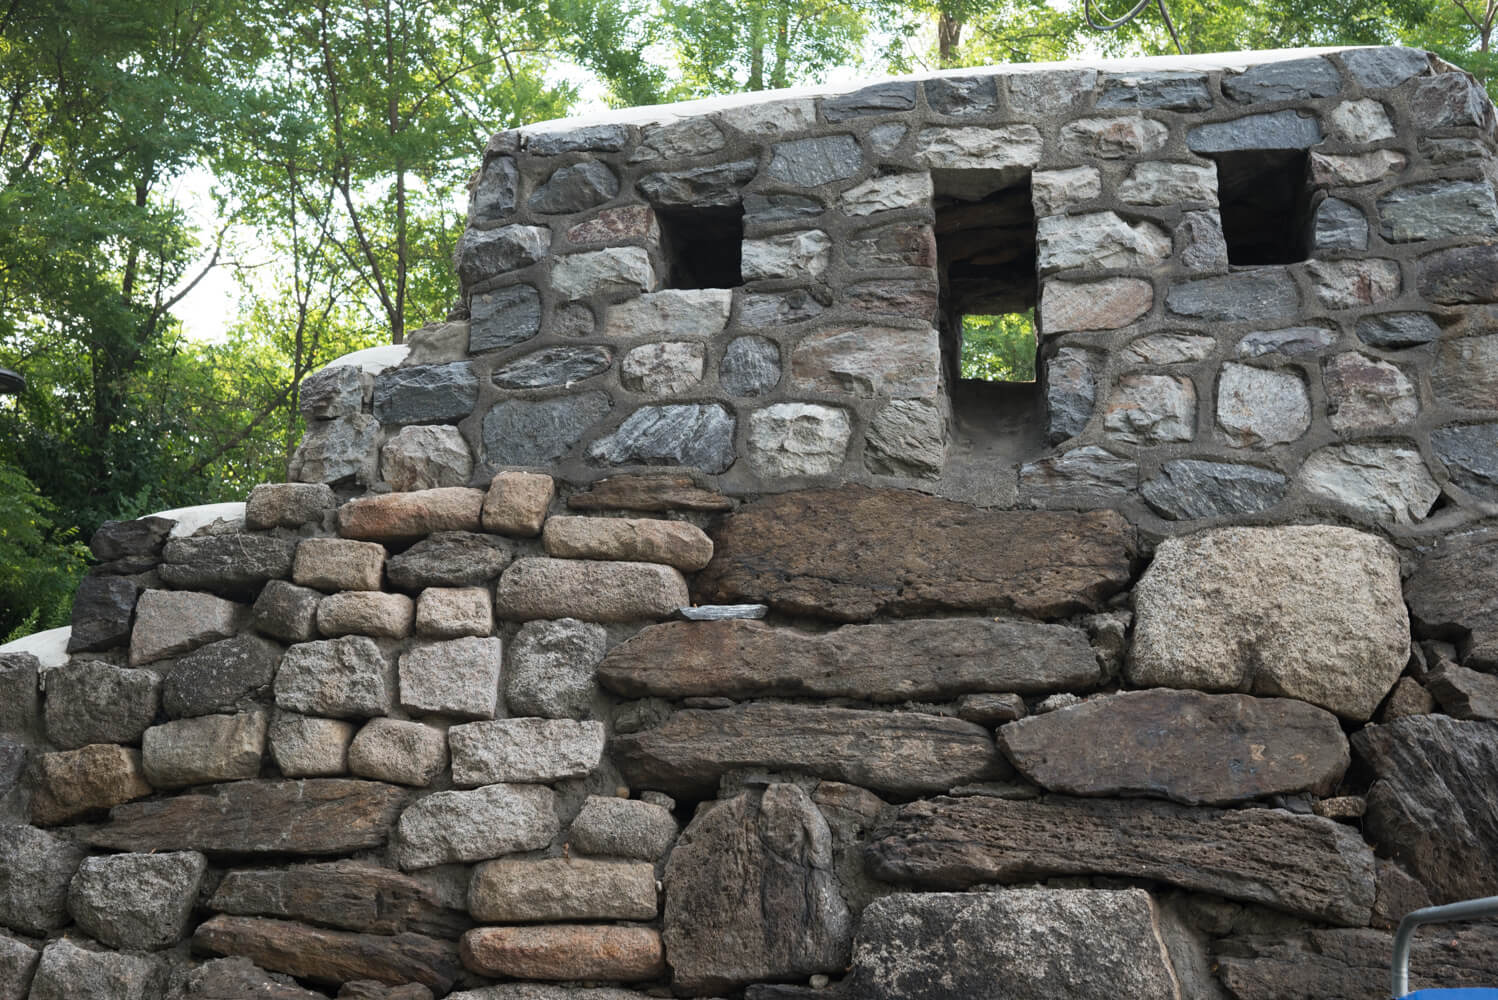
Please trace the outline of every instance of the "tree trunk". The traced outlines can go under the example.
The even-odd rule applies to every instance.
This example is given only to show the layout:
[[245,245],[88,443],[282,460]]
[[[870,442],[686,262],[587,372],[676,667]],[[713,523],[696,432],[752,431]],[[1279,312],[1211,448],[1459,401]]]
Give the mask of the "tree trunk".
[[938,17],[938,41],[940,66],[945,67],[953,65],[957,59],[957,50],[959,46],[964,25],[963,19],[957,14],[944,11]]

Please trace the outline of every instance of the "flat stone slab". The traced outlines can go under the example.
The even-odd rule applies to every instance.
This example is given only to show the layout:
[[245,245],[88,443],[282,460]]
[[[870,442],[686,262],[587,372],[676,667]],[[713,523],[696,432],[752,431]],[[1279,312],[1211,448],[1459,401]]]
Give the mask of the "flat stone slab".
[[460,787],[488,785],[502,782],[545,783],[585,776],[598,766],[603,756],[607,735],[602,722],[536,718],[510,718],[453,726],[447,733],[451,749],[453,783]]
[[1134,532],[1117,512],[989,511],[912,492],[851,486],[782,494],[750,504],[727,516],[715,532],[715,558],[694,580],[694,600],[698,603],[764,602],[781,612],[849,622],[865,621],[877,614],[913,615],[935,610],[1013,611],[1036,618],[1060,618],[1077,612],[1098,610],[1107,599],[1129,584]]
[[836,972],[847,966],[853,923],[833,872],[833,839],[827,822],[804,790],[792,784],[773,784],[763,789],[751,789],[698,815],[682,834],[666,865],[663,940],[670,955],[675,989],[693,994],[731,990],[758,980],[801,979],[810,974]]
[[848,625],[820,634],[744,620],[667,623],[651,626],[611,650],[598,667],[598,679],[606,688],[629,698],[718,696],[742,699],[757,697],[845,697],[895,703],[914,699],[943,700],[974,692],[1042,693],[1060,690],[1085,690],[1099,684],[1103,676],[1085,632],[1074,627],[1007,620],[951,618],[868,625]]
[[1498,668],[1498,537],[1480,539],[1469,544],[1447,543],[1423,558],[1405,584],[1405,597],[1418,635],[1449,640],[1459,644],[1465,666],[1489,670]]
[[721,512],[733,509],[733,500],[719,492],[699,486],[690,476],[667,473],[655,474],[624,474],[605,478],[595,483],[586,491],[572,494],[567,500],[568,508],[574,510],[622,510],[648,512],[683,510],[706,512]]
[[1386,725],[1368,726],[1353,737],[1354,752],[1371,767],[1375,777],[1368,791],[1364,827],[1370,840],[1403,865],[1428,889],[1434,904],[1498,894],[1498,856],[1490,846],[1498,842],[1498,803],[1492,794],[1492,775],[1498,772],[1498,723],[1465,722],[1434,715],[1404,717]]
[[434,937],[455,939],[473,923],[466,912],[444,905],[438,893],[427,883],[393,870],[362,861],[344,860],[271,869],[238,869],[228,872],[207,904],[210,910],[234,915],[268,917],[302,921],[382,935],[410,932]]
[[686,522],[656,519],[555,516],[546,521],[543,531],[543,541],[547,554],[554,557],[645,562],[667,564],[685,572],[697,571],[707,565],[712,555],[712,543],[700,528]]
[[530,784],[491,784],[473,790],[437,792],[419,800],[400,816],[393,854],[395,861],[404,871],[451,863],[469,863],[548,846],[560,828],[554,791],[547,786]]
[[981,893],[894,894],[874,901],[863,912],[853,958],[853,995],[862,1000],[1022,1000],[1112,1000],[1123,996],[1140,1000],[1175,1000],[1182,995],[1160,932],[1157,910],[1150,895],[1142,889],[1111,890],[1034,888]]
[[485,491],[463,487],[444,487],[427,490],[359,497],[342,506],[338,512],[338,530],[341,537],[372,541],[397,541],[417,539],[439,531],[479,531]]
[[573,618],[598,622],[621,622],[663,618],[690,602],[686,581],[675,568],[654,563],[624,562],[533,557],[516,560],[501,578],[496,597],[496,614],[502,618],[521,620]]
[[482,975],[558,981],[591,980],[634,982],[658,978],[665,970],[664,956],[659,933],[652,928],[633,926],[583,925],[526,927],[480,927],[467,932],[462,941],[462,961],[467,968]]
[[499,859],[476,866],[469,886],[468,906],[475,919],[488,922],[520,923],[546,921],[597,920],[653,920],[657,913],[657,891],[654,865],[648,862],[599,861],[576,858],[551,858],[536,860]]
[[1347,740],[1335,715],[1297,700],[1158,689],[1102,697],[1004,725],[997,733],[999,746],[1021,774],[1047,790],[1082,796],[1142,796],[1163,798],[1189,805],[1223,805],[1273,795],[1307,791],[1324,797],[1334,792],[1350,762]]
[[236,916],[217,915],[200,925],[193,936],[193,949],[215,954],[247,957],[261,967],[318,982],[337,984],[350,980],[373,979],[391,983],[417,982],[445,994],[461,974],[455,945],[417,934],[373,935],[330,930],[296,922]]
[[118,806],[112,811],[110,822],[84,832],[81,839],[94,846],[126,851],[196,850],[209,854],[345,854],[381,846],[407,798],[407,791],[384,783],[341,779],[313,779],[300,781],[251,780],[217,785],[198,793]]
[[1038,801],[1012,801],[992,796],[925,800],[905,805],[887,831],[865,849],[869,873],[880,880],[925,889],[963,889],[976,884],[1026,882],[1054,877],[1094,875],[1152,879],[1185,889],[1263,905],[1317,921],[1348,926],[1366,926],[1371,918],[1374,895],[1374,857],[1355,830],[1328,819],[1260,808],[1221,810],[1142,801],[1074,799],[1056,796]]
[[776,704],[755,704],[719,711],[689,709],[678,712],[655,730],[615,737],[610,753],[630,786],[663,791],[683,799],[710,798],[723,774],[742,767],[806,773],[893,794],[906,796],[944,792],[957,785],[1004,776],[1009,771],[984,728],[955,719],[913,712],[882,712]]

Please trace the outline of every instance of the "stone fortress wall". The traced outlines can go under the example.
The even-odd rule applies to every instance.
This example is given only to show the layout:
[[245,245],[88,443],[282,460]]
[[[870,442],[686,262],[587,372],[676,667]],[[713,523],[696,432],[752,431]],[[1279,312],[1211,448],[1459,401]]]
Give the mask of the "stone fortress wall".
[[[1411,49],[1360,49],[1147,61],[1134,67],[969,70],[825,95],[637,110],[586,123],[551,123],[495,136],[473,187],[468,228],[456,253],[468,318],[422,331],[400,367],[379,373],[362,410],[347,383],[308,386],[315,426],[293,471],[298,480],[380,482],[379,445],[406,434],[405,450],[449,449],[465,485],[481,486],[499,467],[542,467],[577,483],[656,465],[691,467],[734,496],[846,481],[916,486],[985,506],[1115,507],[1159,535],[1212,523],[1344,519],[1403,535],[1444,532],[1498,504],[1498,341],[1490,331],[1498,288],[1492,106],[1469,76]],[[983,387],[954,379],[961,316],[1033,308],[1040,328],[1039,385]]]
[[[517,211],[550,212],[470,232],[461,258],[471,317],[421,330],[408,350],[347,358],[307,384],[310,429],[288,483],[258,485],[243,504],[105,525],[68,629],[0,648],[0,1000],[426,1000],[630,1000],[666,996],[760,999],[1317,1000],[1384,996],[1393,925],[1417,906],[1498,892],[1498,536],[1481,520],[1488,463],[1484,305],[1496,281],[1491,245],[1463,235],[1401,243],[1384,226],[1484,226],[1492,111],[1462,74],[1401,49],[1243,56],[1245,72],[1125,67],[951,76],[682,116],[661,128],[596,122],[498,137],[475,191],[475,218],[512,188]],[[1007,385],[979,406],[1016,439],[965,451],[973,401],[947,377],[952,316],[1027,302],[1039,292],[1044,390]],[[682,260],[714,274],[711,247],[673,258],[670,194],[706,209],[721,184],[744,186],[741,266],[819,247],[800,211],[828,238],[825,279],[759,277],[741,289],[646,288]],[[1337,189],[1299,201],[1309,228],[1249,227],[1251,255],[1289,234],[1319,242],[1312,261],[1224,270],[1207,184],[1298,161]],[[1416,985],[1493,985],[1498,928],[1472,926],[1421,936],[1413,959]],[[1015,185],[1030,199],[1043,275],[1029,284],[990,236],[944,247],[943,204],[1003,221],[1009,244],[1031,225]],[[1255,129],[1366,129],[1388,120],[1397,137],[1305,151]],[[1232,108],[1251,157],[1202,161],[1180,151]],[[916,148],[995,157],[987,166],[871,174],[876,157],[914,157]],[[1292,382],[1307,398],[1301,438],[1222,441],[1228,425],[1299,420]],[[1339,503],[1315,501],[1306,470],[1330,452],[1345,459]],[[1440,512],[1402,491],[1416,465],[1379,459],[1403,448],[1439,486]],[[855,287],[887,303],[922,299],[931,311],[857,320]],[[532,245],[539,258],[485,285],[471,266]],[[775,169],[848,169],[854,173],[796,189],[764,180]],[[920,252],[923,265],[852,275],[870,254]],[[1057,315],[1123,316],[1118,331],[1058,329]],[[654,192],[652,205],[616,203],[605,174]],[[1092,160],[1052,160],[1063,136],[1091,136]],[[1010,483],[971,467],[1029,449]],[[852,229],[848,198],[896,199]],[[1105,272],[1065,249],[1111,240]],[[540,224],[566,234],[576,252],[545,256]],[[776,407],[797,407],[777,434],[753,430]],[[1356,234],[1365,219],[1369,253],[1323,249]],[[1471,436],[1460,463],[1440,444],[1451,427]],[[831,411],[844,413],[845,441],[825,450]],[[708,211],[707,231],[738,222],[736,211]],[[1071,109],[1027,124],[1019,107]],[[743,326],[769,300],[780,322]],[[907,121],[937,108],[964,124]],[[605,275],[639,265],[639,289]],[[1159,479],[1187,509],[1171,521]],[[1130,159],[1151,134],[1172,146]],[[1264,505],[1275,469],[1288,492]],[[797,131],[750,140],[773,121]],[[1361,304],[1332,308],[1335,287]]]

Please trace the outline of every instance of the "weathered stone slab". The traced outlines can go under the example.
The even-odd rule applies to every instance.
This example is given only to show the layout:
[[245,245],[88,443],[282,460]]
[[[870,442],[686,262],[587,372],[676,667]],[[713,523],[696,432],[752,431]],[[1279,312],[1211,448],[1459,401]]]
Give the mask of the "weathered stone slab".
[[511,718],[453,726],[447,733],[451,749],[453,783],[461,788],[506,782],[521,783],[548,783],[587,775],[601,763],[607,734],[601,722],[564,719]]
[[322,636],[333,638],[354,635],[398,639],[409,636],[414,623],[415,604],[407,595],[374,591],[345,591],[326,596],[319,602],[316,619],[318,631]]
[[1141,484],[1140,493],[1151,507],[1164,518],[1180,520],[1259,512],[1273,506],[1283,499],[1288,489],[1288,480],[1281,474],[1254,466],[1188,459],[1163,462],[1159,475]]
[[582,211],[602,204],[617,196],[619,189],[619,179],[607,165],[597,160],[585,160],[576,164],[560,167],[530,195],[528,205],[532,211],[543,214],[565,214]]
[[1498,301],[1498,246],[1461,247],[1438,251],[1421,258],[1418,265],[1417,289],[1421,299],[1440,304],[1485,303]]
[[832,135],[795,140],[774,145],[767,173],[774,181],[802,187],[813,187],[854,176],[862,166],[863,157],[857,141],[852,135]]
[[640,247],[611,247],[600,250],[557,257],[552,264],[552,287],[563,300],[573,300],[595,295],[635,295],[652,290],[656,283],[656,277],[647,251]]
[[1039,220],[1037,228],[1037,268],[1039,274],[1079,268],[1111,268],[1150,269],[1167,258],[1171,250],[1171,240],[1164,230],[1150,222],[1129,223],[1111,211],[1074,215],[1048,216]]
[[693,467],[715,474],[727,470],[735,460],[734,439],[736,420],[726,407],[717,403],[644,406],[630,414],[614,432],[595,441],[588,449],[589,460],[609,464],[680,465]]
[[701,569],[711,560],[712,542],[701,529],[687,522],[654,519],[557,516],[546,522],[543,533],[543,543],[547,554],[554,557],[661,563],[688,572]]
[[484,976],[566,981],[583,980],[632,982],[656,979],[666,970],[659,932],[642,926],[583,925],[530,927],[480,927],[465,933],[460,949],[464,966]]
[[1263,447],[1292,442],[1304,434],[1311,425],[1311,404],[1306,384],[1297,371],[1264,369],[1256,366],[1228,362],[1220,368],[1217,389],[1217,423],[1229,442],[1241,447]]
[[1346,926],[1367,926],[1374,898],[1374,858],[1356,831],[1335,821],[1270,809],[1219,810],[1145,801],[1076,799],[1054,796],[1038,801],[1014,801],[988,796],[918,801],[902,807],[895,823],[866,849],[871,875],[898,884],[930,889],[962,889],[976,884],[1026,882],[1060,876],[1099,875],[1152,879],[1182,888],[1266,906],[1315,920]]
[[1248,150],[1295,150],[1306,149],[1322,141],[1323,133],[1316,116],[1294,109],[1244,116],[1234,120],[1194,126],[1187,131],[1187,146],[1192,152],[1206,154]]
[[1291,327],[1277,330],[1254,331],[1246,335],[1239,341],[1236,353],[1239,358],[1253,358],[1276,353],[1287,356],[1296,356],[1317,353],[1333,344],[1337,339],[1337,333],[1323,325]]
[[400,816],[394,847],[394,859],[404,871],[451,863],[470,863],[521,851],[536,850],[547,846],[559,830],[554,791],[547,786],[494,784],[468,791],[443,791],[419,800]]
[[384,425],[416,424],[437,421],[458,421],[473,412],[479,391],[478,379],[470,362],[465,361],[403,367],[376,376],[373,393],[373,416]]
[[1216,323],[1251,322],[1270,324],[1295,320],[1299,311],[1299,298],[1293,283],[1287,274],[1273,269],[1260,269],[1172,284],[1166,294],[1166,307],[1172,314]]
[[1047,790],[1082,796],[1141,796],[1163,798],[1189,805],[1223,805],[1275,795],[1308,792],[1325,797],[1335,790],[1350,762],[1347,740],[1335,715],[1297,700],[1155,689],[1101,697],[1004,725],[996,735],[1001,749],[1022,775]]
[[852,422],[845,408],[803,403],[777,403],[750,413],[748,451],[751,466],[758,475],[767,479],[780,479],[803,476],[826,476],[835,473],[843,464],[852,430]]
[[131,558],[157,560],[175,523],[172,519],[153,516],[126,521],[105,521],[96,531],[90,541],[90,549],[97,560],[103,564]]
[[381,590],[383,571],[387,553],[383,545],[340,538],[306,538],[297,545],[291,576],[295,584],[330,592],[344,590]]
[[130,659],[131,666],[140,666],[168,657],[188,652],[206,643],[229,638],[236,634],[246,609],[242,606],[208,594],[183,591],[145,590],[136,605],[136,619],[131,638]]
[[124,950],[148,950],[169,947],[185,937],[207,863],[203,855],[190,851],[178,852],[121,854],[86,858],[71,882],[68,908],[81,929],[106,946]]
[[259,632],[287,642],[304,642],[318,638],[316,619],[317,606],[322,596],[321,592],[284,581],[270,581],[256,600],[252,613],[252,625]]
[[62,749],[76,749],[86,745],[108,743],[135,744],[155,719],[160,701],[160,676],[153,670],[118,668],[106,662],[75,659],[47,673],[47,694],[44,705],[44,719],[48,740]]
[[265,972],[247,958],[219,958],[206,961],[183,974],[179,982],[174,979],[173,992],[168,992],[168,1000],[242,1000],[248,996],[258,1000],[326,1000],[325,995],[294,985],[295,981],[284,974]]
[[297,543],[293,540],[245,532],[169,539],[164,548],[164,561],[159,570],[162,579],[176,589],[209,591],[228,597],[252,597],[269,579],[281,579],[290,576],[294,551]]
[[757,173],[757,163],[752,159],[669,172],[653,173],[639,179],[638,188],[653,205],[707,207],[735,205],[742,200],[742,187]]
[[1353,737],[1354,750],[1376,775],[1368,793],[1364,827],[1371,841],[1385,854],[1400,862],[1428,889],[1434,902],[1442,903],[1498,893],[1498,857],[1488,847],[1498,835],[1498,804],[1488,792],[1493,768],[1498,767],[1498,723],[1464,722],[1431,715],[1400,718],[1386,725],[1369,726]]
[[386,936],[329,930],[295,922],[218,914],[199,926],[193,936],[193,949],[216,954],[247,957],[261,967],[317,982],[337,984],[350,980],[373,979],[393,983],[417,982],[446,994],[461,973],[454,944],[407,932]]
[[1212,102],[1206,74],[1192,71],[1158,71],[1130,74],[1103,74],[1099,79],[1100,91],[1096,107],[1112,109],[1122,108],[1163,109],[1182,111],[1197,111],[1211,108]]
[[614,738],[611,758],[632,787],[661,790],[680,798],[709,798],[723,775],[739,767],[804,773],[898,795],[917,795],[944,791],[961,784],[1003,776],[1008,770],[984,728],[959,720],[913,712],[882,712],[794,705],[756,703],[722,711],[686,710],[678,712],[657,728]]
[[364,485],[374,484],[376,478],[381,427],[377,419],[365,413],[355,413],[334,420],[310,422],[307,432],[289,464],[289,476],[293,481],[330,484],[351,481]]
[[1405,595],[1418,636],[1446,639],[1459,644],[1463,664],[1483,670],[1498,668],[1498,537],[1479,537],[1445,543],[1424,556],[1406,583]]
[[520,344],[539,333],[542,318],[540,295],[534,285],[520,284],[500,288],[490,292],[472,295],[470,301],[470,326],[468,353],[475,354]]
[[1448,662],[1443,662],[1428,673],[1425,685],[1447,715],[1463,720],[1498,720],[1498,676],[1480,672]]
[[37,966],[30,994],[31,1000],[157,1000],[161,995],[167,971],[164,961],[155,955],[129,954],[81,946],[68,938],[59,938],[47,944]]
[[1329,61],[1321,57],[1273,62],[1254,67],[1245,72],[1224,78],[1223,92],[1234,100],[1246,103],[1277,101],[1299,101],[1337,95],[1341,88],[1341,76]]
[[1440,495],[1440,488],[1431,476],[1419,451],[1412,447],[1377,443],[1349,443],[1318,448],[1305,461],[1297,478],[1312,494],[1350,506],[1370,517],[1400,524],[1414,523],[1427,515]]
[[1044,331],[1048,334],[1069,331],[1106,330],[1124,327],[1147,313],[1153,305],[1154,295],[1151,284],[1141,279],[1120,277],[1088,282],[1045,281],[1042,286],[1040,311]]
[[520,716],[582,719],[590,715],[596,667],[607,649],[607,632],[603,625],[567,618],[545,621],[530,621],[521,626],[510,648],[509,663],[504,675],[505,702],[510,712]]
[[241,635],[234,638],[203,647],[181,658],[164,677],[161,690],[162,704],[169,716],[177,718],[235,711],[268,692],[284,651],[280,645],[252,635]]
[[268,732],[269,749],[277,766],[285,778],[334,777],[348,773],[348,749],[356,730],[354,724],[340,720],[301,715],[277,709],[274,714]]
[[895,894],[873,901],[862,916],[853,957],[854,995],[863,1000],[1048,1000],[1062,994],[1074,1000],[1109,1000],[1124,996],[1146,1000],[1173,1000],[1182,995],[1159,925],[1160,918],[1150,894],[1140,889],[1110,890],[1034,888],[982,893]]
[[625,474],[608,477],[595,482],[588,490],[572,494],[567,499],[568,508],[574,510],[623,510],[649,512],[680,510],[719,512],[733,509],[733,500],[717,491],[700,486],[690,476],[677,473],[656,473],[652,474]]
[[498,710],[499,687],[503,658],[502,642],[498,638],[466,637],[444,642],[422,643],[409,649],[399,658],[400,703],[403,708],[419,714],[429,713],[471,719],[492,719]]
[[757,980],[798,978],[815,973],[834,972],[846,967],[853,923],[833,873],[832,833],[807,792],[791,784],[773,784],[763,789],[746,792],[699,815],[681,835],[665,868],[664,943],[670,955],[675,988],[695,994],[732,989]]
[[354,775],[381,781],[418,787],[428,786],[444,771],[448,762],[446,734],[440,729],[417,722],[377,717],[367,722],[351,742],[348,754],[349,769]]
[[405,791],[386,784],[358,780],[326,779],[298,781],[243,781],[214,786],[201,792],[117,806],[109,822],[86,832],[85,841],[96,846],[128,851],[195,850],[210,854],[345,854],[381,846],[407,796]]
[[[1212,945],[1211,960],[1218,978],[1232,1000],[1256,1000],[1269,996],[1279,1000],[1325,1000],[1329,997],[1380,998],[1388,985],[1390,957],[1393,953],[1393,934],[1372,929],[1314,928],[1308,930],[1223,937]],[[1498,935],[1489,926],[1479,925],[1446,925],[1439,932],[1416,934],[1410,950],[1410,988],[1435,990],[1428,996],[1439,997],[1445,989],[1486,986],[1492,982],[1492,969],[1498,968]]]
[[597,669],[600,683],[625,697],[811,697],[868,699],[879,703],[918,700],[944,701],[971,692],[1045,693],[1058,690],[1084,690],[1097,685],[1103,677],[1085,633],[1074,627],[982,618],[950,618],[871,625],[847,625],[827,633],[813,633],[746,620],[666,623],[649,627],[611,650]]
[[102,651],[129,644],[135,605],[142,588],[134,581],[124,577],[99,575],[83,577],[75,591],[71,617],[72,630],[67,643],[68,652]]
[[421,593],[416,605],[414,628],[417,635],[436,639],[451,639],[463,637],[488,637],[493,629],[492,596],[489,588],[429,588]]
[[228,872],[208,903],[210,910],[234,915],[272,917],[322,924],[349,930],[388,935],[410,932],[440,938],[456,938],[473,923],[464,911],[447,906],[431,886],[413,877],[363,861],[342,860],[333,862],[272,869],[238,869]]
[[722,332],[728,320],[732,304],[732,293],[726,289],[670,289],[643,295],[609,307],[604,329],[605,336],[619,338],[635,338],[642,337],[694,341],[704,341]]
[[1498,504],[1498,422],[1444,427],[1431,432],[1431,443],[1437,457],[1445,466],[1454,484],[1483,501]]
[[86,853],[85,849],[72,842],[31,826],[16,824],[0,824],[0,925],[23,933],[41,936],[68,923],[67,900],[69,884]]
[[677,570],[661,564],[533,557],[518,560],[502,575],[496,597],[496,614],[503,618],[524,620],[572,617],[590,621],[616,622],[667,617],[675,609],[690,603],[686,582]]
[[[714,560],[694,579],[696,603],[764,602],[783,612],[854,623],[881,613],[912,615],[933,610],[1012,610],[1031,617],[1054,618],[1094,609],[1130,582],[1131,532],[1121,517],[1110,511],[1089,513],[985,511],[963,504],[899,490],[848,487],[783,494],[753,503],[726,517],[716,531]],[[860,526],[856,537],[848,533],[848,525]],[[835,538],[848,539],[848,544],[828,545]]]
[[387,575],[392,586],[404,591],[416,592],[429,587],[473,587],[492,583],[513,558],[512,542],[489,535],[467,532],[438,532],[412,546],[404,552],[390,558],[387,564]]
[[[1169,130],[1163,123],[1137,115],[1121,115],[1108,117],[1078,119],[1063,126],[1060,137],[1063,150],[1073,156],[1083,158],[1119,159],[1153,153],[1164,147],[1169,137]],[[1011,83],[1021,77],[1011,78]]]
[[20,939],[0,934],[0,1000],[27,1000],[34,972],[42,950]]
[[1274,528],[1222,528],[1164,541],[1136,590],[1136,621],[1128,677],[1135,686],[1191,687],[1212,691],[1242,691],[1299,698],[1357,721],[1367,720],[1402,672],[1409,652],[1408,616],[1400,590],[1398,557],[1387,541],[1349,529],[1329,526],[1287,526]]
[[35,758],[35,787],[31,803],[31,821],[40,826],[59,824],[151,794],[152,789],[144,777],[140,751],[111,744],[92,744],[76,750],[42,754]]
[[279,707],[306,714],[346,718],[367,717],[388,714],[393,700],[390,665],[372,639],[362,636],[343,637],[291,646],[284,656],[274,684],[276,702]]
[[510,465],[548,465],[563,455],[581,440],[587,428],[607,413],[612,405],[608,394],[600,392],[587,392],[550,399],[536,400],[519,399],[502,401],[486,414],[483,424],[483,446],[485,459],[490,467]]
[[474,869],[468,892],[468,906],[475,919],[487,922],[515,923],[580,920],[653,920],[657,913],[655,868],[653,864],[562,858],[534,860],[498,860],[482,863]]
[[39,682],[40,662],[37,657],[29,653],[0,653],[0,736],[20,737],[32,731],[40,719]]
[[359,497],[340,507],[338,514],[339,534],[344,537],[371,541],[412,540],[437,532],[479,530],[484,491],[461,487],[446,487],[437,489]]
[[331,488],[325,484],[287,483],[263,483],[252,488],[245,505],[245,527],[252,531],[282,527],[297,528],[304,524],[321,522],[325,512],[336,507],[336,500]]
[[142,738],[142,760],[147,781],[155,788],[164,789],[258,777],[266,742],[269,712],[262,708],[241,713],[208,715],[169,722],[146,729]]
[[679,827],[670,812],[661,805],[641,800],[589,795],[570,828],[568,838],[573,850],[586,855],[627,858],[655,862],[663,859],[679,833]]
[[460,279],[464,285],[472,285],[498,274],[524,267],[539,260],[548,252],[551,242],[550,231],[545,227],[510,225],[487,231],[467,228],[459,240],[455,254],[455,263]]

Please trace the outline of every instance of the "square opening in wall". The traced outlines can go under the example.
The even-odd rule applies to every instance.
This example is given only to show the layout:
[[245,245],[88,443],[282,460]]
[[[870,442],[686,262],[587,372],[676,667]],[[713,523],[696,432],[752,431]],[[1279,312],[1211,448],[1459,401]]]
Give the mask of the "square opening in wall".
[[1311,222],[1308,156],[1304,150],[1243,150],[1212,155],[1217,164],[1221,222],[1231,265],[1275,265],[1305,261],[1309,255]]
[[1037,346],[1033,309],[1024,312],[993,315],[972,314],[961,316],[962,336],[959,375],[960,379],[993,382],[1030,383],[1035,382]]
[[743,285],[741,268],[744,227],[744,210],[741,204],[727,206],[656,209],[662,250],[667,263],[666,287],[680,289],[730,288]]

